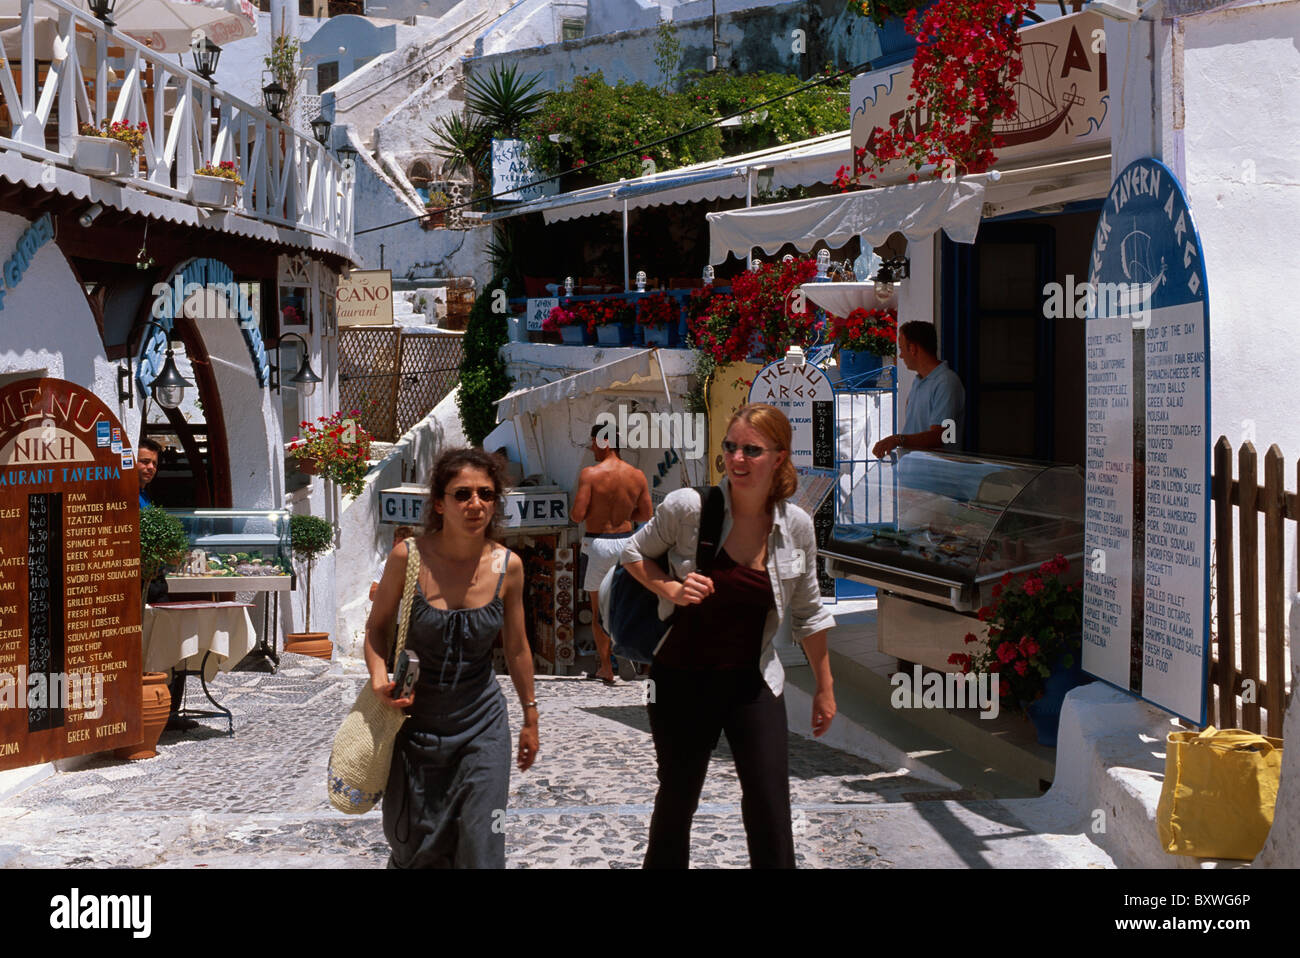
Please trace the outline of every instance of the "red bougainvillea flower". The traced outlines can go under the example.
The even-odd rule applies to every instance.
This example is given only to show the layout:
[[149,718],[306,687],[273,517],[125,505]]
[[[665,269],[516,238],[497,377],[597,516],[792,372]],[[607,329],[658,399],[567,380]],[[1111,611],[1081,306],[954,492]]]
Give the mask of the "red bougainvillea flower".
[[1040,647],[1035,639],[1029,636],[1023,636],[1018,644],[1021,654],[1027,658],[1034,655],[1039,651]]
[[1025,594],[1032,597],[1042,591],[1044,587],[1042,579],[1037,576],[1030,576],[1025,581],[1023,587]]
[[1027,662],[1023,660],[1020,660],[1015,662],[1014,666],[1016,673],[1022,676],[1026,675],[1028,668]]
[[1000,662],[1007,663],[1015,659],[1019,656],[1019,650],[1016,644],[1009,641],[1004,641],[996,648],[996,654]]
[[964,643],[969,644],[974,643],[978,641],[977,636],[973,633],[968,632],[964,637]]

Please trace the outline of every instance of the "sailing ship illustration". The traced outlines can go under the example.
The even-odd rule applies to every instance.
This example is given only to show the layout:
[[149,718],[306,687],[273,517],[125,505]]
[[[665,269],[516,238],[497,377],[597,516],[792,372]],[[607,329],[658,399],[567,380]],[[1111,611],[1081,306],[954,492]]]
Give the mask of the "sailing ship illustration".
[[1048,138],[1064,123],[1069,127],[1069,114],[1074,106],[1085,104],[1086,100],[1077,93],[1077,83],[1072,83],[1069,90],[1061,94],[1058,100],[1054,85],[1054,62],[1059,48],[1058,44],[1039,41],[1024,44],[1022,48],[1023,70],[1014,85],[1017,112],[994,123],[994,135],[1000,136],[1004,147],[1019,145]]
[[1130,284],[1126,289],[1122,284],[1118,290],[1118,308],[1121,314],[1145,308],[1154,293],[1167,279],[1167,263],[1164,257],[1160,257],[1159,269],[1155,268],[1151,236],[1145,232],[1136,228],[1136,220],[1134,228],[1121,242],[1121,267]]

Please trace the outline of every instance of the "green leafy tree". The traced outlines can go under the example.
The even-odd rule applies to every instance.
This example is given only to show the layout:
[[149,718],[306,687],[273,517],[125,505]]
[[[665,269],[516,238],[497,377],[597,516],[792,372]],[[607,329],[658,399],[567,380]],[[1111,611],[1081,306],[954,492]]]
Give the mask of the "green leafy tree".
[[471,445],[480,446],[497,424],[496,403],[509,391],[512,381],[500,356],[500,349],[508,340],[507,313],[493,307],[503,307],[507,299],[499,276],[485,287],[472,308],[463,342],[464,357],[460,369],[460,385],[458,401],[463,429]]
[[292,515],[290,519],[290,532],[291,548],[295,557],[307,562],[305,608],[305,631],[310,633],[311,599],[311,582],[314,563],[315,559],[331,549],[334,543],[334,528],[331,523],[318,517],[307,515]]
[[675,29],[670,21],[662,19],[658,23],[655,44],[655,63],[662,77],[661,87],[666,90],[670,89],[677,74],[682,46]]

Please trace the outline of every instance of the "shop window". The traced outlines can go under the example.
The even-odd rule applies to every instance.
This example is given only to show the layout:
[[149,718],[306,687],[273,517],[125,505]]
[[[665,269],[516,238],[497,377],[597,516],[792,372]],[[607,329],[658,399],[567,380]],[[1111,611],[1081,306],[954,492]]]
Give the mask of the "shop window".
[[337,61],[319,63],[316,68],[317,80],[317,93],[320,94],[338,82],[339,76],[339,65]]

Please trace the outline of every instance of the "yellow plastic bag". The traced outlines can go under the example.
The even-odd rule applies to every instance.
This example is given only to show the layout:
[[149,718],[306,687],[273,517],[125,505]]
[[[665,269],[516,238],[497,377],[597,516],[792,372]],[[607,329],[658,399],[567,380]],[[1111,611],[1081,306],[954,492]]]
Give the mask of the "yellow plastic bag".
[[1203,857],[1251,860],[1259,854],[1271,828],[1279,783],[1284,741],[1239,729],[1216,730],[1212,725],[1201,732],[1177,732],[1168,734],[1165,778],[1156,816],[1160,842],[1167,853]]

